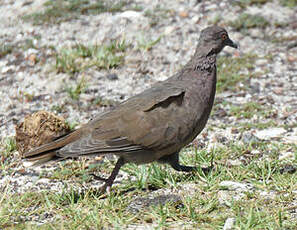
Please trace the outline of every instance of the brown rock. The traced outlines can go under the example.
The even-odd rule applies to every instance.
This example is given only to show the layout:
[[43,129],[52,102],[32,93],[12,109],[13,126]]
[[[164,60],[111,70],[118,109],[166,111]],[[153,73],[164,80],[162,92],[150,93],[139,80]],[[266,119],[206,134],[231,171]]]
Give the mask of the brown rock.
[[70,128],[63,118],[56,116],[55,114],[44,111],[40,111],[27,116],[26,116],[23,122],[15,126],[16,134],[16,142],[18,151],[22,154],[28,151],[41,145],[49,142],[56,138],[69,132]]

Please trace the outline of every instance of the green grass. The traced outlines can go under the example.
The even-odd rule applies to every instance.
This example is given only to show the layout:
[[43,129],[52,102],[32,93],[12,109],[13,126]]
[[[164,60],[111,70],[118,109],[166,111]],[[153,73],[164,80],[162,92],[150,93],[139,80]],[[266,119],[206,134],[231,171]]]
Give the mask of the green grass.
[[4,142],[5,147],[4,152],[7,154],[9,154],[16,150],[16,141],[14,137],[8,137],[6,138],[5,138],[3,142]]
[[217,73],[217,80],[218,78],[217,87],[217,91],[218,93],[223,92],[229,90],[233,91],[237,91],[241,89],[239,88],[238,84],[239,82],[243,82],[254,75],[250,74],[243,73],[243,71],[248,70],[252,70],[255,62],[256,56],[252,54],[246,54],[240,57],[219,57],[217,63],[218,68]]
[[[1,43],[0,46],[0,58],[4,57],[7,55],[17,51],[18,53],[20,50],[25,51],[31,48],[35,49],[39,49],[38,48],[34,43],[34,40],[32,39],[25,39],[25,40],[17,42],[18,43]],[[32,37],[34,37],[34,39],[39,40],[40,38],[39,34]]]
[[245,118],[249,119],[256,115],[257,117],[262,118],[268,118],[272,116],[273,116],[274,113],[272,109],[270,108],[268,108],[256,102],[247,102],[242,105],[238,106],[239,105],[231,105],[230,110],[230,114],[231,116],[235,116],[237,118]]
[[[21,195],[12,193],[9,189],[3,191],[0,201],[0,227],[10,229],[99,229],[106,228],[123,229],[132,224],[140,225],[153,223],[156,229],[169,229],[176,225],[180,222],[192,229],[222,229],[226,219],[231,216],[235,218],[235,229],[294,229],[297,221],[290,213],[290,208],[294,201],[294,196],[293,192],[297,184],[297,179],[294,174],[281,174],[279,170],[283,163],[278,160],[279,151],[287,151],[293,148],[293,145],[274,143],[260,143],[248,146],[236,143],[229,143],[228,145],[210,150],[197,150],[189,147],[182,155],[181,163],[189,165],[209,165],[213,154],[215,164],[215,168],[210,174],[205,175],[200,171],[189,173],[176,172],[166,165],[152,164],[141,166],[130,164],[124,166],[122,170],[130,174],[134,179],[123,180],[112,188],[112,192],[106,196],[99,196],[95,191],[86,189],[83,193],[65,184],[65,188],[58,192],[46,191],[28,191]],[[111,162],[86,167],[86,160],[71,163],[70,161],[60,164],[60,168],[55,172],[44,173],[41,177],[60,180],[70,180],[79,185],[90,180],[89,172],[103,173],[110,173],[113,166]],[[168,196],[180,193],[178,201],[168,201],[159,206],[157,203],[145,205],[138,211],[130,211],[131,204],[138,198],[144,200],[153,195],[156,200],[159,195],[153,191],[169,190]],[[229,180],[250,184],[255,188],[249,191],[242,192],[242,198],[238,200],[233,199],[234,191],[223,190],[219,185],[223,180]],[[228,205],[220,203],[219,195],[220,191],[225,191],[230,195]],[[260,191],[274,191],[277,195],[272,200],[260,195]],[[237,166],[228,166],[226,162],[229,159],[240,159],[243,163]],[[37,217],[46,222],[41,227],[30,221]],[[184,188],[189,183],[195,186],[190,190],[191,196]],[[259,151],[259,155],[254,155],[249,152],[255,149]],[[297,164],[297,158],[290,163]],[[55,217],[47,222],[46,221],[49,217]]]
[[274,127],[278,127],[277,123],[275,121],[271,120],[263,122],[239,122],[234,126],[241,132],[242,132],[253,129],[257,129],[260,130],[269,128]]
[[4,138],[1,142],[1,144],[3,151],[1,153],[0,157],[4,158],[2,160],[2,161],[6,160],[4,159],[10,157],[12,154],[16,149],[16,142],[15,137],[11,136],[12,137],[8,137]]
[[84,71],[89,68],[94,66],[100,69],[108,69],[117,67],[122,64],[123,64],[125,51],[129,45],[123,40],[121,41],[113,41],[108,44],[98,45],[94,45],[86,46],[82,44],[78,44],[72,47],[68,48],[62,48],[56,53],[56,57],[55,68],[58,73],[64,73],[73,74]]
[[[259,102],[255,99],[242,103],[233,103],[230,99],[225,100],[222,96],[220,99],[215,100],[215,103],[211,113],[211,117],[215,115],[215,119],[219,118],[223,119],[227,118],[231,118],[235,122],[229,123],[221,123],[219,126],[220,129],[225,129],[231,126],[234,132],[238,132],[242,134],[247,131],[252,130],[261,130],[270,128],[275,127],[282,127],[288,130],[294,128],[295,126],[291,124],[287,125],[283,123],[281,124],[278,122],[279,114],[276,108],[268,103]],[[226,89],[224,86],[224,90],[219,90],[219,92],[223,91],[228,90],[235,92],[243,92],[248,90],[248,84],[239,87],[235,84],[232,88],[231,85],[236,82],[231,81],[230,83],[224,82],[226,85]],[[234,73],[238,82],[245,82],[249,78],[255,76],[248,74],[244,74],[240,77],[235,73]],[[226,69],[226,73],[222,76],[227,76],[232,75],[232,73],[228,73],[229,69]],[[219,75],[217,80],[220,80],[221,75]],[[210,125],[209,130],[213,129]],[[266,58],[270,58],[268,55]]]
[[[230,102],[226,101],[218,102],[213,106],[212,115],[216,115],[217,111],[223,110],[224,112],[223,117],[233,117],[236,119],[236,123],[234,123],[233,128],[242,133],[248,130],[255,129],[260,130],[273,127],[282,127],[286,128],[286,126],[277,124],[275,120],[277,116],[278,112],[272,107],[268,105],[261,104],[256,101],[247,102],[242,104],[234,104]],[[225,128],[231,124],[222,124],[221,128]]]
[[57,0],[55,1],[47,1],[44,5],[44,11],[27,15],[22,18],[26,21],[32,21],[34,25],[46,24],[44,23],[51,24],[56,24],[73,19],[77,18],[81,15],[99,14],[106,12],[121,12],[128,3],[128,1],[121,0],[119,1],[110,1],[102,0],[98,1],[82,0]]
[[169,18],[170,14],[174,13],[173,12],[173,10],[168,9],[164,8],[159,5],[158,5],[151,10],[146,10],[143,15],[149,19],[149,23],[151,27],[153,27],[157,25],[160,21],[160,20]]
[[1,58],[7,55],[8,54],[12,53],[13,49],[13,46],[12,45],[3,43],[3,44],[0,45],[0,58]]
[[228,24],[238,31],[246,31],[247,29],[256,28],[262,28],[262,29],[266,27],[270,24],[264,17],[259,14],[251,15],[252,14],[242,13],[237,19],[233,21],[230,21]]
[[293,8],[297,6],[297,1],[295,0],[279,0],[280,4],[283,6],[284,6],[288,7]]
[[143,35],[139,35],[141,36],[138,36],[137,41],[137,45],[138,49],[142,50],[147,51],[151,50],[153,46],[154,46],[158,43],[159,43],[162,37],[162,35],[160,35],[157,39],[153,40],[149,39]]
[[31,48],[36,49],[38,48],[34,45],[34,43],[33,39],[26,39],[26,41],[25,39],[23,43],[22,43],[20,48],[21,48],[25,51]]
[[[213,149],[209,151],[205,150],[198,151],[193,148],[188,148],[181,156],[182,163],[188,165],[210,165],[213,156],[216,167],[210,174],[205,175],[199,170],[194,173],[178,173],[166,165],[154,164],[139,166],[132,164],[124,165],[123,170],[136,179],[121,181],[119,185],[114,186],[111,194],[104,198],[99,196],[91,190],[79,192],[67,186],[59,193],[47,191],[26,192],[20,196],[12,193],[7,189],[3,192],[0,201],[0,228],[17,229],[39,229],[40,227],[29,221],[38,216],[42,219],[46,220],[45,214],[55,218],[49,222],[41,225],[41,229],[75,229],[80,228],[87,229],[110,228],[121,229],[133,224],[154,224],[157,229],[165,229],[175,226],[176,222],[189,223],[190,228],[213,229],[221,229],[229,216],[236,219],[235,227],[239,229],[277,229],[281,227],[293,230],[296,222],[290,215],[290,205],[294,200],[293,190],[296,189],[297,179],[293,174],[282,174],[278,171],[282,164],[278,159],[279,152],[292,149],[293,145],[274,143],[260,143],[248,146],[235,143],[231,143],[226,146]],[[113,166],[109,161],[100,165],[91,165],[86,168],[86,160],[72,162],[68,161],[60,164],[59,169],[52,173],[43,173],[42,177],[61,180],[74,180],[78,185],[90,180],[88,173],[93,172],[110,173]],[[151,205],[145,206],[138,212],[131,212],[128,207],[133,203],[136,197],[147,198],[153,190],[171,189],[175,195],[177,191],[186,192],[183,188],[186,183],[195,184],[195,189],[192,195],[180,196],[180,201],[168,202],[162,205]],[[223,190],[218,184],[224,180],[229,180],[252,184],[255,189],[243,193],[243,198],[236,201],[232,199],[232,192],[230,192],[230,202],[228,206],[220,204],[218,193]],[[274,191],[278,194],[275,199],[269,201],[259,194],[263,190]],[[244,164],[237,166],[226,166],[226,159],[240,159]],[[259,155],[249,154],[254,149],[259,150]],[[265,153],[269,158],[259,158]],[[297,163],[296,157],[292,163]]]
[[80,125],[79,124],[79,122],[75,121],[66,121],[67,125],[68,125],[70,130],[72,131],[75,130],[76,126]]
[[[11,137],[6,137],[1,140],[0,145],[0,175],[1,177],[1,173],[10,173],[11,169],[10,168],[10,161],[13,157],[13,155],[17,148],[16,143],[15,137],[13,136],[9,136]],[[1,200],[1,195],[0,198]]]
[[245,9],[247,7],[251,5],[262,5],[267,4],[265,3],[272,1],[270,0],[240,0],[232,2],[232,4],[240,6],[240,7]]
[[97,106],[104,107],[109,107],[114,106],[118,104],[119,104],[119,102],[115,100],[107,99],[100,96],[96,98],[92,101],[92,104]]
[[271,38],[271,42],[276,43],[286,43],[286,44],[290,42],[295,41],[297,38],[297,36],[287,36],[283,37],[285,36],[275,37],[272,36]]
[[74,86],[68,86],[64,89],[66,89],[66,91],[70,97],[70,98],[74,100],[78,100],[81,93],[84,93],[87,88],[87,84],[85,78],[83,77],[79,80],[78,80],[76,85]]

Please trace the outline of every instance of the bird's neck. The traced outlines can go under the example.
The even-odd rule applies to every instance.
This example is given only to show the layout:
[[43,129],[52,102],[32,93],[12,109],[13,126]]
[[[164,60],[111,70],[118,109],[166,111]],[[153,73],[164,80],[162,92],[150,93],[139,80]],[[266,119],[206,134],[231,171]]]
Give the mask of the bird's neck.
[[213,54],[208,56],[202,57],[198,57],[195,61],[194,59],[193,67],[195,71],[206,71],[210,72],[215,68],[216,62],[216,54]]
[[210,47],[199,45],[201,46],[198,46],[195,53],[188,64],[187,63],[187,67],[193,69],[191,70],[200,71],[212,71],[213,67],[214,69],[216,64],[216,59],[217,53],[213,51],[214,50]]

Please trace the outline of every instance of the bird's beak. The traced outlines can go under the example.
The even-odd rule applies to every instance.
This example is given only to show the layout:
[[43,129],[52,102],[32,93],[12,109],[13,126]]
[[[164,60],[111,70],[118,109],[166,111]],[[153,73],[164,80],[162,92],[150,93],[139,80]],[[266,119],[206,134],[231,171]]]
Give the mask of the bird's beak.
[[228,46],[232,47],[237,49],[239,47],[238,44],[237,44],[234,42],[229,38],[225,41],[225,45]]

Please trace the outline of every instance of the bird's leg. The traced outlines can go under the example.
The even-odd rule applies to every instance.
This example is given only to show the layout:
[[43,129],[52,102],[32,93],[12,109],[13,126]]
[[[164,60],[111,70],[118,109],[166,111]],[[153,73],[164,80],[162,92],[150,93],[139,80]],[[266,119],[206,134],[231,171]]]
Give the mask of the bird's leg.
[[104,181],[105,183],[108,179],[98,176],[93,173],[88,174],[92,176],[94,176],[92,177],[96,180]]
[[125,163],[124,159],[121,157],[120,157],[117,162],[111,174],[108,179],[106,179],[99,177],[98,177],[94,179],[101,178],[98,180],[102,180],[105,181],[105,184],[100,188],[101,192],[105,192],[107,187],[111,187],[116,177],[119,172],[120,169]]
[[[197,167],[181,165],[179,163],[179,152],[177,152],[168,156],[166,156],[160,159],[161,162],[165,162],[172,166],[172,168],[173,168],[178,171],[189,172],[196,171],[197,169]],[[202,168],[202,171],[205,173],[209,173],[209,171],[213,168],[212,164],[211,166],[206,168]]]
[[178,171],[191,172],[196,170],[196,167],[190,166],[180,165],[179,162],[179,152],[177,152],[175,153],[170,155],[163,159],[166,162],[170,165],[173,166],[171,167]]

